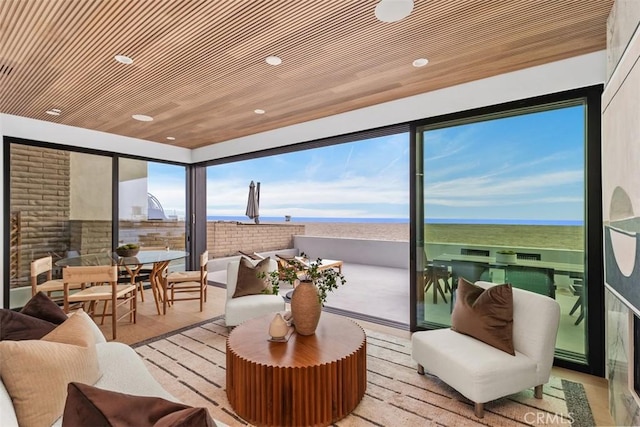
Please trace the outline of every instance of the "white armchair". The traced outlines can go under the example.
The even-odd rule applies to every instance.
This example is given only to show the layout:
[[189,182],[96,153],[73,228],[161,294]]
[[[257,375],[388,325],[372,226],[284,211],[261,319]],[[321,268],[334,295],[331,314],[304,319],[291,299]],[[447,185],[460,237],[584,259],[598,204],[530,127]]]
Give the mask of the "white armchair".
[[[239,267],[239,260],[235,260],[228,263],[227,268],[227,291],[225,309],[225,322],[228,327],[238,325],[246,320],[268,314],[285,310],[285,302],[281,295],[262,294],[254,295],[249,295],[233,298],[236,289]],[[273,271],[277,270],[277,261],[270,259],[268,271]],[[256,264],[259,260],[251,262]]]
[[[515,357],[474,338],[454,331],[450,328],[417,332],[412,335],[412,357],[418,364],[418,373],[422,374],[426,371],[436,376],[459,392],[475,404],[475,416],[483,418],[485,403],[535,386],[535,398],[542,398],[542,385],[548,382],[551,371],[560,316],[559,304],[549,297],[513,287],[513,337]],[[474,284],[486,288],[495,284],[480,281]]]

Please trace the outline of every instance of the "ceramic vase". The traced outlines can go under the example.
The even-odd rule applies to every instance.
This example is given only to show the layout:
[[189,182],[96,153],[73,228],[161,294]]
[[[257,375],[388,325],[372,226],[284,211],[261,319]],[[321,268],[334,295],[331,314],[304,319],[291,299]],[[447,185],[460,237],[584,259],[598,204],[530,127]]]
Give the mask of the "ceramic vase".
[[270,324],[269,331],[270,336],[275,340],[279,340],[284,339],[288,331],[288,327],[286,322],[280,313],[277,313],[274,317]]
[[301,335],[313,335],[319,322],[322,308],[318,298],[318,293],[317,289],[313,283],[309,281],[308,282],[302,281],[294,290],[291,299],[291,311],[294,325],[297,333]]

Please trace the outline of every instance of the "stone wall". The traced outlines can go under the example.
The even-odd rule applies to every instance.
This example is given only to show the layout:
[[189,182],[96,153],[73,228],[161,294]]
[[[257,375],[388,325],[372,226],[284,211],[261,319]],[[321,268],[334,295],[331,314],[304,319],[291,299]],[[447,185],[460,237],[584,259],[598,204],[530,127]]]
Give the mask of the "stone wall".
[[112,225],[111,221],[86,220],[70,220],[69,225],[70,234],[69,241],[69,250],[76,251],[81,254],[91,254],[106,251],[110,251],[112,238]]
[[210,221],[207,224],[207,247],[211,258],[237,255],[239,250],[250,253],[293,248],[293,235],[305,235],[305,226],[301,224],[247,224],[238,222]]
[[31,260],[50,254],[65,253],[68,248],[69,238],[68,220],[70,207],[69,198],[69,152],[44,148],[14,144],[11,149],[10,164],[11,193],[10,200],[11,213],[20,212],[20,221],[15,232],[20,233],[21,244],[19,248],[13,247],[9,248],[12,254],[19,252],[21,256],[12,258],[20,261],[11,266],[12,287],[29,284],[30,264]]

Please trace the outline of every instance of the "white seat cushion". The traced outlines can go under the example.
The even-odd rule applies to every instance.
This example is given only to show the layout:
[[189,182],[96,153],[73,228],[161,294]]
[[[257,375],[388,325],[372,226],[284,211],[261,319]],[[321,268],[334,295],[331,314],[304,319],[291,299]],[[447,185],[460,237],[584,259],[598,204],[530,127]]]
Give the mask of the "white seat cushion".
[[236,326],[246,320],[268,314],[286,310],[284,299],[278,295],[260,294],[262,295],[251,295],[230,299],[226,301],[225,312],[225,321],[227,326]]
[[523,384],[536,385],[537,365],[535,361],[516,350],[516,355],[514,356],[486,344],[476,339],[449,329],[434,330],[417,332],[412,335],[412,358],[424,367],[425,371],[437,376],[466,397],[474,402],[483,403],[523,390]]
[[168,282],[196,281],[200,281],[200,270],[196,271],[177,271],[169,273],[166,278]]

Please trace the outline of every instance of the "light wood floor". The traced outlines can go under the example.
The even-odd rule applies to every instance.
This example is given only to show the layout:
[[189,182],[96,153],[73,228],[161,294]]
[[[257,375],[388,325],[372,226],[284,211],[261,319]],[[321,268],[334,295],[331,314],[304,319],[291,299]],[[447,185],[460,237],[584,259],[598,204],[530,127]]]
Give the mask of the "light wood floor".
[[[199,311],[198,301],[186,301],[178,302],[168,309],[166,315],[158,315],[150,290],[145,291],[145,302],[138,302],[138,316],[136,324],[131,324],[125,320],[119,321],[117,329],[117,341],[128,344],[132,344],[167,333],[186,326],[224,314],[224,304],[226,293],[224,289],[209,285],[208,292],[208,299],[203,312]],[[570,380],[583,383],[597,426],[610,426],[614,425],[608,409],[608,387],[606,379],[601,378],[561,368],[553,368],[553,375]],[[378,331],[392,335],[409,339],[410,332],[358,320],[356,321],[364,328]],[[112,337],[108,319],[104,325],[99,325],[108,340]],[[328,312],[322,315],[333,315]]]

